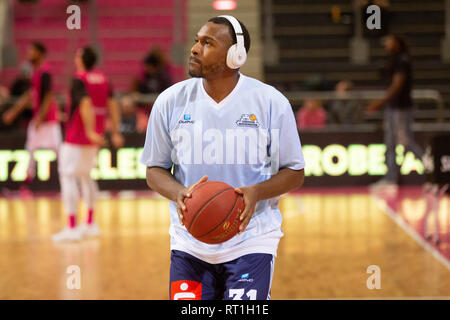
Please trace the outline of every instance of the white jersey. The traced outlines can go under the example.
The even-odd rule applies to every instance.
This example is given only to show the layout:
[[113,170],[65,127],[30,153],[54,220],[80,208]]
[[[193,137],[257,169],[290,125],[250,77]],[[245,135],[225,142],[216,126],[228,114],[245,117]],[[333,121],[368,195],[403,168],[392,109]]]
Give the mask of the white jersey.
[[[160,94],[154,104],[148,125],[144,149],[140,161],[148,167],[155,166],[169,169],[173,166],[174,178],[183,185],[188,186],[198,181],[202,176],[207,175],[209,181],[222,181],[234,187],[248,186],[267,180],[282,168],[301,170],[305,165],[299,137],[293,112],[289,101],[276,89],[257,80],[240,74],[239,81],[231,93],[218,104],[206,93],[201,78],[193,78],[177,83]],[[181,250],[211,264],[223,263],[251,253],[267,253],[275,256],[279,241],[282,236],[281,225],[282,220],[278,205],[279,197],[258,202],[253,216],[244,232],[223,243],[211,245],[196,240],[180,223],[176,209],[176,202],[170,201],[169,205],[171,220],[169,232],[171,239],[171,250]]]

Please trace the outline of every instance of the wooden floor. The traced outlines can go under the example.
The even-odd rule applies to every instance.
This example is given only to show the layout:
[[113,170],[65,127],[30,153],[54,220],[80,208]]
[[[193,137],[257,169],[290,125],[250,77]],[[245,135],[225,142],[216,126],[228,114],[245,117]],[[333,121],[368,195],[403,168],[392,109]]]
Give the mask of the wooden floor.
[[[28,200],[0,198],[0,299],[168,299],[169,261],[169,225],[168,204],[166,200],[149,196],[141,196],[137,198],[105,198],[98,201],[96,218],[103,232],[100,238],[73,244],[55,245],[50,240],[50,235],[60,230],[65,223],[60,200],[56,197],[37,197]],[[284,216],[283,228],[285,235],[280,244],[276,261],[272,290],[272,299],[389,298],[414,297],[450,299],[450,269],[426,250],[387,215],[371,195],[363,192],[337,194],[305,191],[300,194],[284,196],[279,204]],[[368,290],[366,283],[369,275],[365,270],[372,265],[379,266],[381,271],[381,289]],[[81,273],[81,289],[68,289],[66,284],[69,278],[68,267],[73,265],[79,266]]]

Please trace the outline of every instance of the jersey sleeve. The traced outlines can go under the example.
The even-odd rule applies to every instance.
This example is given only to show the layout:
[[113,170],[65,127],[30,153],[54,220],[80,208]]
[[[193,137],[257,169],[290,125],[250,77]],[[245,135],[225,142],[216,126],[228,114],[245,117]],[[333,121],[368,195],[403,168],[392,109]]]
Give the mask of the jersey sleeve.
[[47,72],[43,72],[41,76],[41,77],[40,98],[41,104],[43,100],[45,95],[47,94],[51,91],[52,81],[51,75]]
[[272,132],[271,150],[278,151],[278,155],[279,169],[288,168],[294,170],[299,170],[304,169],[305,165],[301,144],[294,114],[291,106],[288,100],[283,95],[282,98],[275,102],[272,106],[271,127]]
[[161,100],[157,99],[154,104],[151,112],[147,127],[145,144],[140,159],[141,163],[148,167],[154,167],[152,166],[161,167],[167,169],[171,167],[173,162],[172,161],[171,154],[173,147],[170,137],[169,124],[169,116],[163,107],[163,103]]
[[41,91],[43,95],[51,91],[51,75],[47,72],[43,72],[41,76]]

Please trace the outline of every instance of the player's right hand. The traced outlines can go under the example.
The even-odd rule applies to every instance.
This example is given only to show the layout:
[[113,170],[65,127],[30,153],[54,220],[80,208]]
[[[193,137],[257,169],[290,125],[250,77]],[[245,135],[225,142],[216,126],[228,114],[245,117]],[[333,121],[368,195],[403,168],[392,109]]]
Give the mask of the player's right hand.
[[15,117],[15,115],[13,111],[11,110],[7,110],[3,115],[2,119],[4,123],[4,124],[8,125],[12,123],[14,121]]
[[122,134],[118,132],[114,132],[116,133],[112,133],[111,138],[112,145],[117,149],[123,146],[125,142],[125,140]]
[[187,211],[186,210],[185,200],[186,198],[190,198],[193,194],[191,193],[195,186],[208,180],[208,176],[205,175],[199,180],[195,183],[189,186],[182,189],[178,192],[176,200],[177,204],[177,212],[182,226],[183,224],[184,226],[183,216],[183,212]]
[[366,112],[370,113],[374,113],[380,109],[381,109],[382,105],[381,101],[377,100],[378,101],[374,101],[367,106],[366,108]]
[[101,147],[104,147],[108,145],[107,141],[104,136],[99,134],[95,132],[88,132],[87,135],[88,139],[93,143]]

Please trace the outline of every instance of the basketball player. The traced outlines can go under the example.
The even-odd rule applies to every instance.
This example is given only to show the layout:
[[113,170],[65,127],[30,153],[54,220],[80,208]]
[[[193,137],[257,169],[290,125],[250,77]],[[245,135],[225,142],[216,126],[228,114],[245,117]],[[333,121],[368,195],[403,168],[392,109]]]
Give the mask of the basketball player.
[[413,152],[416,157],[421,159],[424,153],[421,147],[415,142],[412,129],[413,117],[413,102],[411,96],[412,85],[413,81],[411,61],[407,44],[401,37],[393,34],[387,36],[384,44],[385,50],[389,56],[384,70],[386,79],[389,83],[389,87],[384,98],[373,102],[367,107],[367,112],[374,112],[384,107],[384,139],[386,146],[386,162],[388,170],[386,176],[370,186],[375,189],[387,187],[397,189],[399,178],[398,169],[396,163],[396,155],[395,150],[397,143],[401,144],[407,149]]
[[[97,187],[96,182],[91,178],[90,173],[95,164],[98,148],[107,144],[103,136],[108,110],[112,121],[112,133],[111,138],[113,145],[117,148],[123,145],[123,138],[119,131],[120,115],[118,105],[112,97],[112,91],[104,74],[94,69],[97,59],[96,53],[89,47],[85,47],[76,53],[75,62],[77,72],[70,91],[71,101],[68,112],[69,119],[66,128],[66,137],[60,151],[60,163],[59,170],[62,198],[65,209],[68,214],[68,226],[58,233],[52,236],[52,240],[56,242],[63,241],[75,241],[87,237],[93,237],[100,234],[100,230],[97,224],[93,221],[94,211],[94,204]],[[88,215],[86,223],[77,228],[76,213],[80,196],[78,186],[80,186],[83,198],[88,210]]]
[[[279,195],[301,187],[304,177],[304,160],[293,111],[288,100],[274,88],[239,72],[250,46],[250,36],[244,25],[232,16],[221,16],[210,19],[196,34],[189,61],[189,74],[194,78],[174,84],[158,96],[151,113],[141,162],[147,166],[147,182],[150,188],[169,199],[171,223],[169,231],[171,242],[170,299],[269,299],[275,258],[279,241],[283,234],[281,230],[282,218],[277,204]],[[183,225],[183,214],[186,209],[184,202],[195,185],[208,179],[222,181],[234,187],[235,191],[243,195],[245,207],[240,216],[241,222],[239,234],[224,243],[211,245],[199,241],[192,237]]]
[[28,60],[32,66],[32,71],[30,89],[25,92],[19,99],[14,106],[3,115],[3,121],[7,124],[12,123],[17,116],[27,107],[31,105],[33,114],[32,119],[28,125],[26,142],[25,147],[30,156],[25,183],[22,187],[22,191],[30,192],[28,187],[34,178],[36,173],[36,162],[34,158],[34,152],[38,149],[50,149],[57,152],[60,146],[62,140],[60,127],[59,123],[58,108],[57,104],[54,100],[52,93],[52,77],[49,66],[44,60],[46,53],[46,47],[41,43],[35,42],[30,45],[28,52]]

